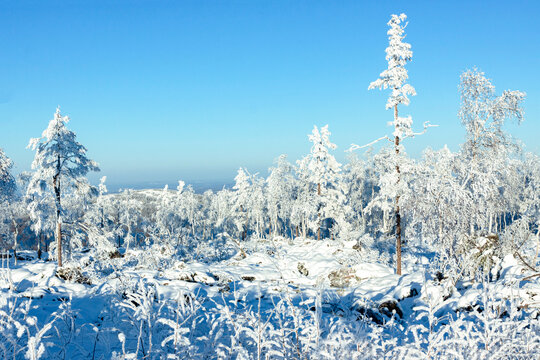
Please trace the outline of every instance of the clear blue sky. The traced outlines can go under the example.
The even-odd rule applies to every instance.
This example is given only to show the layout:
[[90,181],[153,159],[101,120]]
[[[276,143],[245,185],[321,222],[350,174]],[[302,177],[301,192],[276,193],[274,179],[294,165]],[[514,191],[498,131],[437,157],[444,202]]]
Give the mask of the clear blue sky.
[[540,31],[538,25],[539,1],[159,1],[20,1],[0,1],[0,145],[16,163],[17,171],[29,169],[34,154],[25,148],[30,138],[40,136],[58,105],[72,119],[69,125],[89,151],[111,183],[173,182],[177,179],[196,180],[232,180],[239,166],[264,173],[278,155],[286,152],[292,162],[310,151],[307,136],[313,126],[329,124],[338,159],[345,161],[344,152],[352,142],[363,144],[392,131],[386,125],[393,115],[384,108],[388,92],[366,90],[368,86],[386,66],[387,24],[390,14],[404,12],[408,15],[407,40],[413,45],[413,62],[408,66],[410,79],[418,94],[401,113],[411,115],[417,127],[427,120],[441,125],[420,138],[406,142],[408,153],[417,157],[425,146],[439,148],[446,144],[456,151],[465,134],[456,116],[460,102],[457,90],[460,72],[476,65],[492,79],[499,93],[506,88],[526,91],[526,119],[522,126],[508,125],[509,131],[524,142],[529,150],[539,153],[540,117]]

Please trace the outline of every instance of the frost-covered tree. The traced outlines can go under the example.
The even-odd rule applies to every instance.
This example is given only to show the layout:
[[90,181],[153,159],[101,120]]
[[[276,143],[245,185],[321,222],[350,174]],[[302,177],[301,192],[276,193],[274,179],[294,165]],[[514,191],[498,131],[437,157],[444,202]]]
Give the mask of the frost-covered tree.
[[467,156],[473,159],[489,151],[504,151],[512,146],[512,141],[504,131],[502,127],[506,121],[515,118],[520,124],[523,120],[524,111],[521,104],[526,94],[520,91],[505,91],[499,96],[495,96],[495,88],[483,72],[474,69],[465,71],[461,76],[460,86],[461,104],[459,112],[459,117],[466,130],[466,141],[462,147]]
[[270,234],[274,236],[279,235],[280,231],[287,225],[287,221],[292,209],[293,191],[294,187],[293,168],[291,164],[287,161],[287,155],[281,155],[277,160],[277,166],[270,169],[270,174],[266,180],[267,188],[267,203],[268,213],[270,220]]
[[200,198],[200,225],[202,228],[202,239],[211,239],[214,233],[213,228],[215,221],[216,217],[212,207],[213,200],[215,196],[214,192],[211,190],[206,190]]
[[27,192],[28,186],[32,177],[32,173],[28,172],[22,172],[19,176],[25,184],[23,193],[26,194],[24,198],[31,223],[30,227],[37,237],[38,255],[40,258],[42,250],[42,245],[44,245],[44,250],[48,251],[48,243],[47,239],[54,237],[55,226],[54,215],[54,197],[52,193],[44,191],[41,194],[35,193],[30,194]]
[[446,146],[436,152],[428,148],[424,151],[423,160],[416,167],[411,186],[409,209],[413,214],[410,225],[411,231],[416,227],[416,234],[424,245],[439,246],[439,253],[445,258],[454,258],[461,232],[467,229],[467,219],[472,215],[463,212],[473,200],[468,192],[464,190],[460,183],[458,175],[462,167],[457,154],[451,152]]
[[265,231],[265,226],[264,226],[267,214],[267,208],[265,180],[257,175],[253,175],[252,180],[251,193],[250,198],[251,210],[249,214],[251,226],[255,231],[257,235],[260,239]]
[[139,222],[140,215],[142,211],[143,203],[135,196],[136,194],[132,189],[124,189],[119,197],[120,207],[119,222],[123,228],[124,232],[124,244],[126,253],[128,253],[130,247],[136,239],[137,234],[135,231],[136,227]]
[[308,189],[314,187],[313,191],[318,195],[314,198],[317,210],[317,239],[320,239],[320,230],[323,218],[331,218],[336,220],[336,216],[343,204],[344,200],[342,190],[339,183],[341,174],[341,164],[337,162],[334,156],[330,154],[330,150],[334,150],[337,146],[331,142],[329,138],[331,134],[327,124],[320,129],[315,125],[312,134],[308,135],[309,141],[313,143],[310,154],[309,154],[299,162],[299,167],[308,185]]
[[516,195],[512,202],[518,205],[519,215],[523,221],[526,234],[524,238],[528,237],[532,233],[534,233],[534,241],[531,245],[535,246],[534,254],[530,262],[532,266],[538,269],[538,264],[540,252],[540,158],[537,154],[528,153],[525,158],[520,167],[520,191],[510,191],[510,193]]
[[16,248],[16,234],[15,237],[15,242],[9,241],[10,235],[12,232],[13,218],[12,216],[14,208],[13,200],[16,190],[16,185],[15,180],[11,173],[13,163],[11,159],[7,157],[3,150],[0,147],[0,244],[4,243],[4,247],[9,243],[13,243],[14,251]]
[[182,185],[177,188],[178,194],[178,208],[183,217],[189,225],[191,232],[192,237],[195,238],[197,226],[199,225],[201,219],[199,219],[199,201],[198,197],[193,188],[192,185],[185,186],[183,184],[179,184]]
[[358,234],[362,234],[368,231],[368,219],[374,219],[373,214],[369,215],[367,211],[367,206],[373,199],[378,189],[378,181],[379,177],[375,170],[374,164],[372,163],[373,157],[369,151],[365,160],[358,158],[353,152],[349,158],[349,163],[345,165],[343,179],[343,184],[346,188],[347,200],[347,204],[351,213],[349,216],[351,226],[357,230]]
[[213,224],[214,230],[213,232],[218,234],[223,232],[231,234],[236,230],[236,226],[232,221],[234,209],[233,204],[232,198],[234,194],[231,190],[224,188],[216,193],[212,198],[210,206],[211,206],[210,213],[215,220]]
[[320,128],[320,132],[316,125],[308,137],[309,141],[313,143],[310,154],[308,156],[308,168],[310,172],[312,182],[317,185],[317,194],[320,196],[322,192],[321,188],[336,181],[337,174],[341,171],[341,166],[329,151],[337,148],[337,145],[330,142],[329,138],[331,134],[328,128],[328,124]]
[[[370,216],[371,220],[373,232],[386,236],[396,229],[395,213],[396,209],[396,204],[395,200],[399,195],[400,215],[400,225],[403,229],[403,212],[406,198],[410,191],[408,184],[412,177],[412,170],[415,164],[405,155],[403,147],[397,159],[395,149],[384,147],[372,157],[372,170],[377,176],[377,191],[372,193],[373,196],[363,211]],[[396,163],[398,163],[400,172],[396,172]],[[379,216],[380,220],[376,220]]]
[[247,234],[247,230],[249,218],[248,209],[250,201],[251,187],[251,180],[252,176],[243,168],[240,167],[235,178],[235,184],[233,188],[236,192],[233,207],[235,214],[235,223],[238,230],[241,234],[241,239],[245,241]]
[[26,227],[28,222],[28,218],[24,207],[24,203],[18,193],[17,191],[13,195],[3,201],[0,201],[0,249],[12,249],[15,259],[15,263],[17,260],[17,252],[20,248],[19,237]]
[[112,223],[111,212],[114,212],[113,206],[114,202],[112,196],[107,195],[108,190],[106,184],[106,176],[101,177],[99,185],[94,189],[96,194],[90,198],[91,203],[84,207],[83,216],[78,226],[81,227],[86,235],[88,246],[96,250],[97,254],[102,254],[109,256],[116,251],[114,241],[117,234],[113,226],[111,230],[110,224]]
[[295,169],[296,180],[293,189],[294,189],[293,202],[290,217],[290,222],[295,230],[295,236],[301,236],[305,238],[308,234],[308,230],[317,231],[319,225],[318,206],[320,199],[318,199],[316,184],[310,180],[310,173],[308,167],[308,157],[305,157],[301,160],[297,161],[297,165]]
[[523,119],[524,112],[521,104],[526,95],[521,91],[505,91],[499,96],[495,96],[495,88],[482,72],[475,69],[465,71],[461,76],[460,87],[461,103],[459,117],[466,130],[466,140],[462,147],[462,160],[466,165],[462,178],[463,186],[473,192],[476,201],[472,204],[475,208],[471,210],[470,235],[481,229],[490,233],[497,204],[500,199],[498,188],[505,182],[505,173],[508,168],[509,157],[518,147],[514,141],[503,131],[503,126],[506,121],[515,118],[520,124]]
[[462,211],[467,214],[468,224],[468,234],[463,234],[464,239],[460,245],[465,253],[470,251],[471,246],[477,247],[478,243],[484,243],[486,236],[494,240],[492,245],[501,250],[500,237],[497,233],[498,223],[510,213],[515,212],[520,207],[513,198],[526,186],[526,181],[521,181],[515,175],[523,172],[523,163],[517,159],[521,147],[504,131],[503,125],[509,120],[516,119],[519,125],[523,120],[524,111],[522,105],[526,93],[519,91],[504,91],[499,97],[495,93],[495,88],[483,72],[474,69],[465,71],[462,75],[459,87],[461,98],[461,106],[458,115],[466,130],[466,139],[461,148],[460,160],[463,165],[457,175],[463,189],[468,192],[472,200]]
[[164,237],[170,240],[174,239],[178,239],[177,229],[181,221],[181,215],[178,209],[179,194],[182,192],[184,185],[184,181],[179,181],[178,189],[176,194],[169,190],[168,185],[165,186],[158,196],[156,207],[154,225],[155,223],[155,228],[153,232],[159,236]]
[[389,40],[389,45],[386,49],[386,59],[388,62],[388,68],[381,73],[378,79],[370,84],[369,89],[391,89],[391,93],[386,105],[386,109],[394,109],[394,126],[397,128],[401,126],[408,127],[403,123],[405,119],[398,119],[398,113],[397,106],[401,104],[408,105],[410,101],[408,95],[416,95],[415,89],[411,85],[407,84],[408,74],[405,65],[412,60],[412,54],[411,45],[403,41],[405,37],[404,31],[407,24],[405,21],[407,17],[405,14],[395,15],[395,13],[387,24],[390,28],[387,33]]
[[[412,121],[411,117],[398,117],[398,104],[409,105],[409,95],[416,95],[415,89],[411,85],[406,83],[408,75],[405,65],[412,60],[412,56],[411,45],[403,41],[405,37],[404,30],[407,25],[405,13],[399,15],[392,15],[388,25],[390,28],[388,31],[389,45],[386,49],[386,59],[388,62],[388,68],[381,73],[378,79],[371,83],[368,89],[391,89],[391,94],[387,101],[386,108],[394,110],[394,119],[392,123],[394,127],[395,173],[395,179],[396,187],[398,187],[401,177],[400,162],[399,157],[402,146],[400,143],[405,137],[412,136]],[[401,215],[399,202],[401,194],[398,192],[395,197],[395,202],[394,207],[396,226],[396,268],[397,274],[401,275]]]
[[58,107],[53,118],[49,123],[48,127],[44,130],[41,137],[31,139],[28,147],[35,151],[35,156],[31,168],[35,170],[28,186],[27,194],[41,194],[45,191],[53,191],[55,201],[55,214],[58,266],[62,267],[62,219],[64,214],[63,201],[63,189],[71,187],[75,187],[82,182],[85,175],[90,171],[99,171],[98,164],[86,156],[87,149],[77,141],[75,133],[67,128],[69,117],[61,115]]
[[91,185],[86,178],[82,178],[74,186],[64,190],[64,197],[63,204],[64,212],[62,233],[70,240],[65,242],[66,249],[71,256],[72,254],[72,249],[80,248],[84,246],[88,245],[88,235],[89,225],[86,221],[86,214],[92,211],[95,203],[99,196],[99,191],[97,187]]
[[0,201],[4,200],[12,196],[15,191],[16,186],[14,176],[10,173],[13,166],[12,160],[8,157],[7,157],[2,148],[0,148]]
[[104,176],[100,179],[100,183],[98,187],[98,197],[95,203],[99,214],[98,221],[99,227],[103,229],[105,226],[106,219],[105,216],[106,196],[106,195],[108,191],[106,184],[106,176]]

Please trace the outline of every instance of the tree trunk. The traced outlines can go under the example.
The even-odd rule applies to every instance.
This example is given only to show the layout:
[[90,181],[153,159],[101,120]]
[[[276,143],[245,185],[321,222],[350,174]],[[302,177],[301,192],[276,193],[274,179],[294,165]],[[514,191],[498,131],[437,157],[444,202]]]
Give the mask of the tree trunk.
[[245,215],[245,223],[243,227],[242,233],[241,234],[241,238],[243,242],[246,239],[247,235],[247,223],[248,225],[247,211],[244,211],[243,205],[240,205],[240,210],[242,213],[242,215]]
[[14,215],[12,215],[12,223],[14,227],[14,239],[13,246],[14,262],[16,266],[17,264],[17,257],[18,239],[18,227],[14,217]]
[[[396,272],[399,276],[402,274],[401,267],[401,219],[399,201],[400,197],[398,189],[398,194],[396,195],[395,204],[396,230]],[[400,141],[399,136],[395,136],[395,147],[396,161],[397,183],[398,186],[400,182],[400,169],[399,164],[397,161],[399,154],[399,143]],[[397,124],[398,116],[398,112],[397,105],[395,105],[394,110],[394,116],[395,120],[394,124]]]
[[61,164],[60,161],[60,156],[58,156],[57,161],[57,171],[53,179],[53,186],[55,194],[56,200],[56,229],[57,249],[58,267],[62,267],[62,243],[61,220],[61,198],[60,175]]
[[100,209],[101,216],[100,223],[100,228],[103,229],[104,227],[104,210],[102,206]]
[[[320,240],[321,224],[321,220],[320,209],[319,207],[318,219],[319,217],[318,222],[319,224],[317,234],[317,239],[318,241]],[[317,192],[318,196],[321,196],[321,185],[319,182],[317,185]]]
[[244,241],[247,237],[248,221],[247,213],[246,211],[246,218],[244,228]]
[[41,245],[43,241],[43,234],[40,230],[40,234],[37,241],[38,245],[37,250],[37,255],[39,260],[41,260],[42,252]]
[[128,240],[124,242],[126,245],[125,253],[127,254],[128,253],[131,242],[131,232],[130,220],[128,220],[127,234],[126,239]]
[[56,232],[57,242],[57,253],[58,263],[58,267],[62,267],[62,243],[61,239],[62,237],[61,228],[61,224],[59,220],[57,220]]

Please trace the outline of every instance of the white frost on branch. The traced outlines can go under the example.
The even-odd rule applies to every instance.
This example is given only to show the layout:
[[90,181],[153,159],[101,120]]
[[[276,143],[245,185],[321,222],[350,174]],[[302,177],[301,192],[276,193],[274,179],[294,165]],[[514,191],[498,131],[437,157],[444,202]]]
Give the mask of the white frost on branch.
[[308,155],[306,164],[311,177],[310,181],[315,184],[320,184],[324,187],[330,182],[334,181],[336,176],[341,170],[341,165],[336,160],[334,156],[329,153],[329,150],[334,150],[338,146],[330,142],[329,138],[331,134],[327,124],[319,129],[315,125],[311,135],[308,135],[309,141],[313,143],[310,154]]
[[29,185],[29,192],[36,192],[41,194],[45,187],[43,182],[52,181],[53,177],[60,172],[63,179],[68,178],[76,181],[80,178],[84,176],[90,171],[99,171],[98,164],[94,161],[89,159],[86,155],[87,150],[83,145],[76,141],[76,134],[65,126],[69,121],[69,116],[62,116],[58,107],[53,118],[49,123],[48,127],[44,130],[40,138],[31,138],[28,147],[36,152],[31,168],[35,170]]
[[389,45],[386,49],[386,59],[388,62],[388,68],[381,73],[379,78],[371,83],[368,88],[370,90],[375,88],[384,89],[392,89],[392,91],[385,108],[389,109],[399,104],[409,105],[409,100],[408,95],[415,96],[416,92],[412,86],[406,83],[408,76],[405,66],[407,62],[412,60],[411,44],[402,41],[405,37],[404,30],[408,23],[403,23],[407,18],[405,14],[398,15],[392,15],[391,19],[387,24],[391,27],[388,31]]

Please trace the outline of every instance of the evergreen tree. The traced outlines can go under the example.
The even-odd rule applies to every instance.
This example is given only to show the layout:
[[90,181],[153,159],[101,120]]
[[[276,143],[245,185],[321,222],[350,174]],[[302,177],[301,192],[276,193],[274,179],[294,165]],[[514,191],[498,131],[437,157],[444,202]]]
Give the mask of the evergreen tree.
[[32,176],[26,194],[41,194],[45,191],[52,191],[55,199],[55,214],[58,266],[62,267],[62,218],[64,211],[62,203],[65,188],[88,185],[84,177],[89,171],[99,171],[98,164],[86,156],[87,149],[77,141],[75,133],[67,128],[69,117],[61,115],[59,107],[40,138],[32,138],[27,146],[36,152],[32,166],[35,171]]
[[[394,119],[392,123],[394,127],[393,137],[394,135],[395,167],[396,187],[399,188],[401,178],[400,159],[400,152],[402,149],[401,140],[408,136],[412,136],[412,121],[411,117],[398,117],[398,104],[408,105],[410,101],[408,95],[416,95],[415,89],[411,85],[407,84],[408,74],[405,68],[406,63],[412,60],[412,56],[411,45],[402,41],[405,37],[404,32],[406,25],[405,21],[407,17],[404,13],[400,15],[392,15],[388,25],[390,28],[387,33],[389,40],[389,45],[386,49],[386,59],[388,62],[388,68],[381,73],[378,79],[371,83],[368,89],[391,89],[391,94],[387,101],[386,108],[394,110]],[[397,192],[395,198],[394,210],[396,225],[396,271],[401,276],[401,225],[400,198],[401,194]]]
[[323,219],[328,218],[336,219],[337,210],[343,206],[343,199],[341,190],[339,186],[339,182],[341,174],[341,165],[330,152],[338,146],[330,142],[329,138],[331,134],[327,124],[319,130],[316,125],[308,138],[313,143],[310,154],[299,162],[300,171],[305,174],[305,180],[308,184],[308,188],[316,187],[316,194],[315,201],[317,209],[317,239],[320,239],[320,230]]

